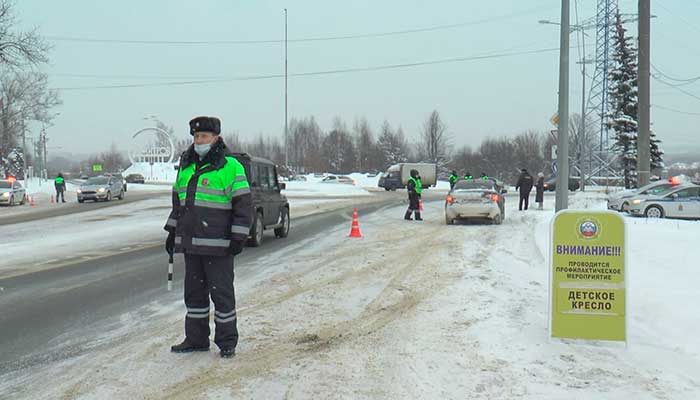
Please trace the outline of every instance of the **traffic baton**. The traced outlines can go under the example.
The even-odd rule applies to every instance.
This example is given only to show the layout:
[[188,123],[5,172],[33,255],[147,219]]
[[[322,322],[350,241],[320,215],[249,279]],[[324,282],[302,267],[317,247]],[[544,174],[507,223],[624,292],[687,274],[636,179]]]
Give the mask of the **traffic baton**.
[[168,273],[167,290],[170,291],[172,290],[173,270],[173,254],[169,253],[168,269]]

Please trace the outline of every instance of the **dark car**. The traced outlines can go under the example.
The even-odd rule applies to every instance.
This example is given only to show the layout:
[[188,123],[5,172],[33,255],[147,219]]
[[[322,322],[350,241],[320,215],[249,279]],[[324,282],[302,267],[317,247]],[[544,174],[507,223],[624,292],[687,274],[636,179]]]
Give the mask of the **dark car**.
[[[571,191],[577,191],[580,187],[580,179],[575,177],[569,177],[568,188]],[[556,177],[554,176],[545,181],[544,186],[545,191],[556,191]]]
[[253,247],[260,246],[265,229],[274,229],[275,237],[282,238],[287,237],[290,229],[290,209],[288,199],[280,192],[286,188],[285,183],[280,183],[276,165],[270,160],[251,156],[244,153],[233,153],[232,155],[243,165],[248,179],[252,195],[253,219],[248,244]]
[[127,182],[126,180],[121,173],[104,173],[104,176],[116,178],[114,179],[121,181],[123,186],[123,192],[127,192]]
[[126,182],[129,183],[134,183],[145,184],[145,177],[141,174],[130,174],[125,177]]

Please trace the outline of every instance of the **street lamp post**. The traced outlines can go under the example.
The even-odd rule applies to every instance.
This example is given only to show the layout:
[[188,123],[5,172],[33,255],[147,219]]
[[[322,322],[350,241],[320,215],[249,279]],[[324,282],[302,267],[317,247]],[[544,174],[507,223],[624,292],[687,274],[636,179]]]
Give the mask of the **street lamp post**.
[[568,147],[569,103],[568,105],[569,87],[569,46],[570,24],[570,0],[562,0],[561,13],[560,44],[559,82],[558,105],[559,126],[558,133],[558,150],[557,159],[558,169],[556,187],[556,198],[555,209],[557,212],[568,208],[568,189],[569,167],[568,157],[569,153]]
[[284,11],[285,15],[285,134],[284,132],[285,140],[285,170],[288,168],[289,164],[288,139],[288,52],[287,19],[287,10],[285,7]]

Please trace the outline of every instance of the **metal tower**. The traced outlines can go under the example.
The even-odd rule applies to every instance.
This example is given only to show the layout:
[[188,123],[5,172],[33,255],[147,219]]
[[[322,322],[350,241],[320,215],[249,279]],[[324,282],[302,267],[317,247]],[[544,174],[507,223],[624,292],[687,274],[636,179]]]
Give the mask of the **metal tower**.
[[597,125],[599,128],[599,146],[598,151],[602,153],[607,152],[609,146],[608,139],[608,130],[606,122],[609,106],[608,100],[609,80],[609,73],[613,67],[613,47],[616,16],[618,12],[618,4],[617,0],[597,0],[596,31],[596,47],[595,70],[587,103],[587,114],[597,118]]

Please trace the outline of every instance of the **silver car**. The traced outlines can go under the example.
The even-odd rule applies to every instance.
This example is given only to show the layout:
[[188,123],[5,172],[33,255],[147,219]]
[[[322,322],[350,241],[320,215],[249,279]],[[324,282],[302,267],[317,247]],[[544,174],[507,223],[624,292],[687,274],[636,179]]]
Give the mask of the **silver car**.
[[26,191],[19,182],[13,179],[6,179],[4,180],[0,180],[0,204],[12,206],[17,204],[22,205],[25,203]]
[[680,185],[681,181],[675,177],[668,180],[653,182],[640,188],[624,190],[610,195],[607,200],[607,207],[611,210],[627,212],[629,211],[630,199],[642,195],[658,195],[666,192],[671,189]]
[[642,195],[630,199],[629,211],[631,215],[638,216],[644,216],[650,218],[671,218],[694,219],[700,219],[700,186],[692,184],[676,187],[658,195]]
[[109,201],[116,197],[120,200],[124,198],[124,189],[122,180],[112,176],[99,176],[88,178],[86,182],[81,185],[77,191],[78,202],[82,203],[87,200],[101,201],[99,200]]
[[505,202],[504,195],[507,191],[501,187],[498,183],[493,180],[462,180],[457,182],[453,189],[448,194],[445,204],[445,214],[446,224],[453,224],[455,220],[482,219],[490,220],[495,224],[501,224],[505,216]]

